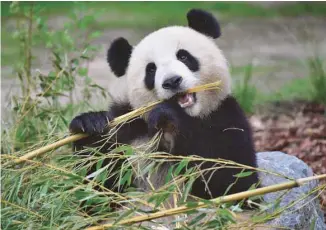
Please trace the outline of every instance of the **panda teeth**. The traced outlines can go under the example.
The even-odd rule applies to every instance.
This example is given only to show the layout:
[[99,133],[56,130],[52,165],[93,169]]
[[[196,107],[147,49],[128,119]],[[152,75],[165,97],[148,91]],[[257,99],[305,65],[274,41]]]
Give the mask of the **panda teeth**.
[[178,102],[181,107],[184,108],[189,107],[193,105],[195,101],[194,99],[194,95],[192,94],[185,94],[183,95],[178,98]]

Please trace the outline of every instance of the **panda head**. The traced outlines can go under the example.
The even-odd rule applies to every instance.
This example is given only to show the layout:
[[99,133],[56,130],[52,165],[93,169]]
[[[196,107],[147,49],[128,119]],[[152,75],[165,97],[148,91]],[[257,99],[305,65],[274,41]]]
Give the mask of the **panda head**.
[[[128,99],[133,108],[138,108],[154,101],[176,97],[177,102],[190,116],[197,117],[205,117],[218,108],[220,102],[230,94],[230,76],[227,62],[222,52],[216,45],[214,40],[220,36],[220,27],[217,21],[211,14],[201,10],[194,9],[189,11],[187,15],[188,23],[188,27],[178,26],[172,26],[163,28],[151,33],[141,40],[136,46],[132,47],[125,38],[119,38],[114,41],[108,51],[108,61],[111,68],[116,77],[121,77],[126,78]],[[196,93],[181,95],[179,94],[190,88],[200,85],[214,82],[219,80],[223,83],[219,91],[204,91]]]

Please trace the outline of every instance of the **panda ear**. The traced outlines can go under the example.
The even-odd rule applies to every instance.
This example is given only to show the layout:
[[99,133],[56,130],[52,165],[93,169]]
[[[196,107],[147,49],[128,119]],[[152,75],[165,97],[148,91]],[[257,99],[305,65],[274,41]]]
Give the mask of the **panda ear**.
[[129,61],[132,51],[132,47],[125,38],[121,37],[116,39],[115,39],[108,50],[107,55],[107,59],[108,63],[114,74],[118,77],[120,77],[124,75],[128,66]]
[[187,13],[188,25],[191,28],[205,35],[213,38],[217,38],[220,37],[221,33],[220,26],[218,22],[214,16],[212,14],[202,10],[198,9],[192,9]]

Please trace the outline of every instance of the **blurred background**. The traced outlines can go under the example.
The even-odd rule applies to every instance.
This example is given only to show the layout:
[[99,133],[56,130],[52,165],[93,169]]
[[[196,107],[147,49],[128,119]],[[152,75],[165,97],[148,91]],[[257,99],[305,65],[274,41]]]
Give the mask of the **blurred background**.
[[65,133],[70,120],[79,113],[90,110],[107,109],[109,98],[106,90],[115,83],[110,80],[110,72],[106,59],[106,53],[111,41],[117,37],[124,36],[134,45],[149,33],[161,27],[175,24],[186,25],[186,12],[193,7],[209,10],[220,20],[222,31],[222,35],[216,42],[223,51],[230,63],[233,81],[233,92],[250,118],[254,128],[257,151],[280,150],[297,156],[309,164],[317,174],[326,173],[326,129],[325,125],[326,83],[325,65],[326,53],[326,2],[292,2],[32,2],[1,2],[1,98],[2,132],[6,134],[7,147],[2,147],[2,151],[20,149],[44,139],[50,133]]
[[[102,87],[107,87],[109,70],[105,57],[108,46],[113,39],[120,36],[126,37],[132,44],[136,44],[145,35],[160,27],[174,24],[181,25],[186,25],[185,13],[191,8],[197,7],[209,10],[215,14],[220,21],[222,29],[222,37],[218,39],[217,43],[224,52],[231,65],[233,78],[236,82],[242,78],[248,65],[252,65],[250,82],[256,87],[260,95],[258,100],[300,97],[309,97],[308,78],[310,72],[308,58],[319,58],[323,62],[326,56],[326,34],[325,30],[326,4],[322,2],[34,2],[33,28],[43,23],[43,28],[34,28],[34,35],[31,42],[32,54],[31,63],[32,70],[38,69],[47,74],[51,69],[51,61],[50,52],[60,44],[61,48],[72,52],[72,46],[77,46],[83,43],[89,43],[98,49],[92,60],[88,62],[88,76]],[[32,4],[27,2],[19,2],[20,10],[14,14],[10,9],[10,2],[1,2],[2,36],[1,68],[2,72],[2,110],[5,105],[5,96],[14,89],[16,84],[13,69],[22,54],[20,48],[23,39],[17,27],[18,23],[23,24],[23,14],[28,14],[28,7]]]

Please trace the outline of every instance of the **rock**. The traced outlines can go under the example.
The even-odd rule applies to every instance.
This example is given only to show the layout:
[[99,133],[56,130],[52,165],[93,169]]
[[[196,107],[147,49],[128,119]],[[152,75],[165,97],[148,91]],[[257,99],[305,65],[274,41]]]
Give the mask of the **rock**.
[[[281,201],[278,207],[284,207],[290,205],[294,202],[296,202],[292,207],[288,208],[279,216],[268,223],[268,225],[284,227],[287,229],[296,229],[301,230],[306,229],[325,230],[326,226],[323,214],[320,207],[319,199],[314,199],[314,193],[304,198],[302,198],[318,185],[318,181],[312,181],[300,187],[294,188],[289,191],[284,191],[271,193],[264,195],[264,200],[268,203],[275,203],[279,198]],[[310,167],[305,163],[296,157],[280,152],[261,152],[257,154],[258,166],[259,168],[278,173],[287,177],[297,179],[305,177],[313,176],[313,173]],[[262,182],[262,186],[267,186],[285,182],[289,180],[282,177],[260,172],[259,176]],[[272,207],[269,211],[270,212],[274,211]]]

